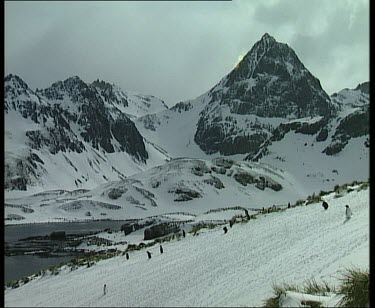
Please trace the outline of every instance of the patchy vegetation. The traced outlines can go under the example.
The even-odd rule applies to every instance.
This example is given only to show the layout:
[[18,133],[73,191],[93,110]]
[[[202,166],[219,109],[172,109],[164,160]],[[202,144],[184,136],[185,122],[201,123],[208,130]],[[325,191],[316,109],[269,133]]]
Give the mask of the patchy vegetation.
[[200,193],[194,190],[184,187],[180,187],[172,189],[171,189],[167,192],[177,194],[179,196],[173,201],[189,201],[194,199],[195,198],[201,198],[202,196]]
[[165,223],[158,224],[144,230],[144,240],[149,240],[164,236],[169,234],[178,232],[180,229],[177,223],[163,222]]
[[203,182],[213,186],[218,189],[220,189],[224,188],[224,185],[220,179],[214,176],[211,176],[209,179],[205,179]]
[[209,223],[203,223],[203,222],[193,226],[192,230],[189,233],[193,234],[194,236],[198,235],[198,231],[204,228],[209,229],[213,229],[217,227],[218,225],[219,224]]
[[[314,279],[306,280],[303,285],[299,285],[286,283],[273,285],[274,296],[264,301],[264,307],[282,307],[282,300],[288,291],[310,295],[317,295],[323,297],[333,296],[337,295],[342,296],[337,305],[339,307],[369,307],[369,271],[356,268],[351,268],[344,271],[340,280],[341,283],[339,287],[333,286],[324,281],[319,283]],[[320,302],[318,298],[315,300],[304,300],[300,301],[300,307],[326,307],[323,303],[325,301],[324,297]]]
[[348,268],[342,275],[341,280],[341,284],[338,293],[343,295],[343,298],[339,301],[339,306],[344,307],[369,307],[369,291],[370,287],[369,276],[369,271],[356,268]]

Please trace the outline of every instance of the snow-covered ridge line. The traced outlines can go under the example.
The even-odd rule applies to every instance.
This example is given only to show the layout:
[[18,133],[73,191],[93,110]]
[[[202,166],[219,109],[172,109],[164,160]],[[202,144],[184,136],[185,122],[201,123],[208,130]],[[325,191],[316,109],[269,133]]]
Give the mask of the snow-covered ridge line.
[[236,161],[222,157],[211,160],[184,158],[173,159],[161,165],[118,181],[110,181],[90,190],[76,190],[72,191],[62,190],[15,197],[6,196],[6,204],[13,205],[26,205],[34,212],[30,213],[23,212],[21,208],[12,206],[5,206],[5,224],[17,224],[29,222],[76,221],[84,220],[117,219],[145,218],[149,216],[181,211],[182,205],[187,213],[199,214],[220,208],[239,206],[250,209],[257,209],[275,204],[293,202],[307,195],[302,186],[289,173],[274,167],[251,162]]

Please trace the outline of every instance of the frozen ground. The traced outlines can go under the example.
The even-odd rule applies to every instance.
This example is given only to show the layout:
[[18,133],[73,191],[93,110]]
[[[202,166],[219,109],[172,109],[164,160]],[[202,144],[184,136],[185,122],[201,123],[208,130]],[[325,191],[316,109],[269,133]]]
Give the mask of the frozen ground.
[[[148,249],[153,253],[152,258],[148,260],[145,250],[130,252],[130,259],[126,260],[124,256],[101,261],[89,268],[82,268],[72,271],[67,268],[58,275],[40,277],[16,289],[5,290],[5,306],[51,306],[60,307],[75,306],[120,307],[188,306],[192,307],[205,306],[261,306],[264,300],[272,296],[272,283],[280,283],[287,282],[301,284],[307,279],[314,277],[318,282],[323,280],[337,285],[340,271],[352,265],[362,268],[369,268],[369,189],[359,191],[355,190],[339,198],[334,198],[334,193],[323,198],[330,204],[326,212],[319,203],[296,207],[285,211],[256,216],[259,218],[242,224],[236,224],[225,235],[221,227],[203,231],[197,236],[189,234],[184,239],[163,243],[164,253],[160,254],[158,245]],[[352,218],[345,222],[345,204],[349,204],[353,212]],[[107,285],[107,294],[103,295],[103,284]]]

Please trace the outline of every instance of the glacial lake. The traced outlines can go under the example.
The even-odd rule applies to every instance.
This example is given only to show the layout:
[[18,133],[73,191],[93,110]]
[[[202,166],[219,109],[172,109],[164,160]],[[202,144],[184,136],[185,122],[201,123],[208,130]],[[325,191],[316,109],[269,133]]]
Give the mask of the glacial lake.
[[[50,234],[55,231],[65,231],[66,235],[73,234],[87,234],[100,231],[109,228],[114,231],[120,231],[121,225],[127,221],[123,220],[121,221],[103,221],[81,222],[74,222],[68,223],[66,222],[58,223],[24,224],[20,225],[8,225],[4,227],[4,241],[9,245],[13,245],[22,239],[37,236],[45,236]],[[4,284],[12,280],[20,279],[22,277],[31,275],[49,267],[64,261],[68,261],[75,256],[67,253],[62,255],[61,252],[58,256],[42,257],[35,255],[26,255],[4,256]]]

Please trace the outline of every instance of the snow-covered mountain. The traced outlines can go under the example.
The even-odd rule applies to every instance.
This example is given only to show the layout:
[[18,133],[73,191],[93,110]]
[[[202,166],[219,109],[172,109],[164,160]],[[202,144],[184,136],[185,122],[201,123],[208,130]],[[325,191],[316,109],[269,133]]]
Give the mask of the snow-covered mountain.
[[[161,136],[167,129],[163,126],[167,126],[172,129],[169,119],[175,117],[174,113],[183,113],[181,126],[186,127],[186,123],[191,121],[189,138],[184,138],[185,144],[195,141],[199,148],[207,154],[219,153],[223,155],[244,154],[257,150],[260,144],[265,141],[272,132],[273,128],[285,120],[314,116],[329,116],[335,112],[335,106],[322,88],[319,81],[306,69],[292,49],[288,45],[277,42],[271,35],[265,34],[251,49],[238,65],[214,87],[193,101],[182,102],[176,105],[171,111],[162,113],[156,118],[151,116],[141,120],[146,128],[153,129],[159,128]],[[144,133],[143,129],[138,125],[139,129]]]
[[[129,261],[122,255],[92,263],[78,268],[66,265],[54,273],[48,270],[44,275],[30,278],[28,282],[13,289],[7,288],[4,293],[6,307],[25,306],[31,307],[50,306],[68,307],[73,306],[96,307],[258,307],[264,306],[264,301],[274,296],[272,286],[287,283],[300,286],[307,280],[314,279],[319,285],[324,281],[337,288],[340,282],[340,272],[347,268],[357,267],[363,269],[369,269],[369,189],[361,190],[353,185],[350,192],[338,198],[336,193],[327,194],[324,199],[329,205],[328,211],[323,209],[320,202],[288,209],[284,211],[261,215],[244,223],[235,224],[225,235],[221,227],[200,230],[197,237],[188,232],[185,237],[162,243],[164,252],[160,254],[158,244],[147,248],[153,255],[148,261],[145,249],[129,251]],[[318,298],[328,307],[333,307],[341,299],[341,295],[332,293]],[[97,235],[105,239],[112,235],[112,239],[118,242],[132,241],[132,234],[126,235],[116,232],[116,235],[104,233]],[[345,204],[349,204],[353,212],[352,218],[345,222]],[[301,300],[293,302],[292,306],[303,306]],[[103,285],[107,284],[107,294],[103,295]],[[119,245],[117,248],[123,251],[128,247]],[[153,241],[142,241],[143,245],[148,244]]]
[[[319,81],[306,69],[292,49],[286,44],[280,43],[266,33],[251,49],[237,66],[210,91],[211,99],[200,115],[194,139],[201,149],[207,153],[219,152],[225,155],[253,152],[272,132],[272,124],[258,119],[293,119],[313,116],[329,116],[334,110],[329,98],[322,88]],[[249,119],[250,114],[253,118]]]
[[[98,82],[87,84],[76,76],[63,81],[56,82],[46,89],[34,91],[17,75],[7,75],[5,79],[5,100],[4,104],[5,122],[5,188],[24,190],[35,187],[41,189],[55,189],[60,188],[69,189],[93,187],[110,180],[124,179],[128,176],[164,162],[168,157],[150,143],[145,141],[130,118],[124,112],[122,106],[126,106],[135,117],[147,112],[145,101],[149,101],[150,112],[165,108],[161,101],[155,98],[128,96],[112,85]],[[151,106],[154,102],[157,106]],[[98,90],[105,87],[103,91]]]
[[48,191],[25,197],[17,198],[6,198],[5,205],[5,218],[7,224],[34,222],[69,221],[104,219],[127,219],[142,218],[174,212],[186,212],[192,214],[201,214],[212,209],[232,207],[242,207],[253,209],[267,208],[272,206],[291,203],[307,195],[303,185],[295,180],[293,176],[285,171],[254,162],[239,162],[224,158],[217,158],[211,161],[198,159],[183,158],[172,160],[164,164],[122,180],[109,182],[90,190],[79,189],[74,191],[58,190]]
[[244,160],[268,164],[291,174],[297,179],[307,194],[333,188],[337,184],[341,184],[355,180],[367,180],[369,175],[369,83],[360,84],[354,89],[345,89],[330,96],[323,90],[318,79],[311,74],[288,45],[277,41],[266,33],[250,50],[238,65],[214,87],[195,99],[178,103],[169,110],[162,101],[154,97],[125,92],[113,84],[98,80],[88,84],[76,77],[55,83],[48,89],[33,91],[18,77],[11,75],[5,78],[5,177],[6,189],[22,189],[38,187],[38,192],[50,189],[90,189],[99,184],[124,179],[129,175],[145,171],[170,159],[185,157],[209,160],[222,156],[238,161]]
[[[214,87],[196,99],[178,103],[169,110],[138,118],[135,122],[138,129],[147,139],[151,139],[173,157],[187,156],[207,159],[223,155],[239,160],[250,160],[268,163],[297,174],[298,179],[310,187],[311,192],[358,179],[365,180],[369,177],[369,82],[358,85],[356,89],[346,89],[329,97],[320,84],[319,80],[310,73],[287,44],[280,43],[266,33],[253,47],[237,66]],[[354,157],[358,158],[352,163]]]

